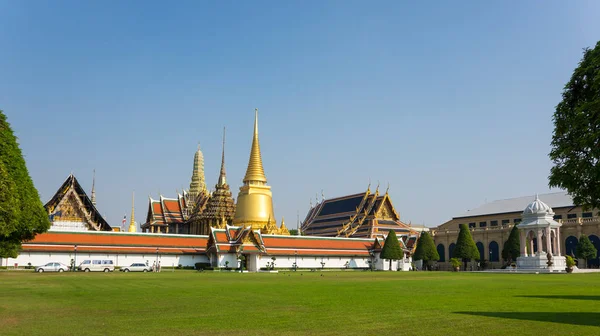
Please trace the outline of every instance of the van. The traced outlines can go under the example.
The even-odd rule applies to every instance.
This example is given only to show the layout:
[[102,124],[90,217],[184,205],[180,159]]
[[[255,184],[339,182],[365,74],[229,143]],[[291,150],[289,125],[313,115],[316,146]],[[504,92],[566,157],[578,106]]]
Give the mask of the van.
[[95,271],[111,272],[114,271],[114,264],[112,260],[85,260],[78,266],[78,270],[86,272]]

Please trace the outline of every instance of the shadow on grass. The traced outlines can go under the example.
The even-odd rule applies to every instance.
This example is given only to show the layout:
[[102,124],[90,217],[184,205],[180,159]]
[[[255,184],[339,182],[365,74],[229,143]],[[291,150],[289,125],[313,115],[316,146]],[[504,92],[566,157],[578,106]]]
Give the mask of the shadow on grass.
[[458,314],[500,318],[522,320],[533,321],[550,322],[575,325],[600,327],[600,313],[584,312],[454,312]]
[[579,300],[583,300],[600,301],[600,296],[577,295],[519,295],[514,297],[527,298],[533,298],[554,299],[560,299]]

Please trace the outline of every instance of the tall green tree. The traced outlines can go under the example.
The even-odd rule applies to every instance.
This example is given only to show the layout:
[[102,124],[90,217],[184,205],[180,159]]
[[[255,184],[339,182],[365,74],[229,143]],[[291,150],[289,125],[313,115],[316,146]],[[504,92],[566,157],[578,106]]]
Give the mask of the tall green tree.
[[466,224],[460,224],[460,229],[456,244],[453,253],[453,257],[462,259],[463,261],[465,270],[466,270],[467,262],[473,259],[478,261],[480,258],[479,250],[478,250],[469,230]]
[[436,249],[435,244],[431,236],[428,232],[424,231],[421,234],[418,240],[415,252],[413,256],[413,260],[423,260],[424,267],[429,270],[431,265],[430,264],[431,261],[438,261],[440,258],[439,254]]
[[401,248],[397,237],[394,230],[390,230],[386,239],[381,253],[380,258],[389,260],[389,270],[392,271],[392,260],[398,260],[403,258],[403,252]]
[[516,224],[514,225],[507,240],[504,244],[502,252],[502,259],[509,264],[517,259],[520,255],[520,242],[519,231]]
[[575,204],[581,206],[585,209],[600,209],[600,46],[600,40],[593,49],[586,48],[583,53],[583,57],[578,66],[574,71],[569,82],[565,85],[562,95],[562,100],[556,107],[554,115],[554,132],[549,156],[554,165],[551,169],[549,180],[550,187],[559,187],[567,190],[572,197]]
[[576,257],[580,259],[584,259],[586,262],[587,267],[587,261],[597,257],[597,250],[589,239],[587,235],[582,234],[576,246],[575,253]]
[[36,234],[48,231],[50,223],[46,212],[42,204],[38,193],[34,186],[29,174],[16,138],[2,110],[0,110],[0,257],[16,257],[21,246],[21,242],[33,239]]

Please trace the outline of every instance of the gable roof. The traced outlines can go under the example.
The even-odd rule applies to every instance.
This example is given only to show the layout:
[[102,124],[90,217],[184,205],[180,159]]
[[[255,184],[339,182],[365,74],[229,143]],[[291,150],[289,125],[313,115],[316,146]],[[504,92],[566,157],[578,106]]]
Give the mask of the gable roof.
[[44,205],[48,215],[52,217],[57,206],[70,191],[74,192],[83,208],[89,213],[89,219],[98,225],[99,229],[103,231],[112,231],[111,227],[99,212],[73,174],[70,174],[50,200]]
[[[530,196],[525,196],[521,197],[498,200],[488,203],[471,210],[465,212],[453,218],[460,218],[507,213],[522,212],[527,206],[530,203],[535,199],[535,195]],[[545,203],[552,208],[570,207],[574,207],[572,198],[565,190],[560,192],[550,193],[538,195],[539,198]]]
[[[310,236],[323,236],[330,237],[341,236],[370,238],[394,230],[398,234],[417,234],[409,226],[401,222],[398,214],[394,208],[388,193],[379,196],[378,188],[373,194],[368,187],[366,192],[339,197],[322,201],[309,210],[301,229],[304,234]],[[379,218],[384,207],[389,210],[384,218]]]

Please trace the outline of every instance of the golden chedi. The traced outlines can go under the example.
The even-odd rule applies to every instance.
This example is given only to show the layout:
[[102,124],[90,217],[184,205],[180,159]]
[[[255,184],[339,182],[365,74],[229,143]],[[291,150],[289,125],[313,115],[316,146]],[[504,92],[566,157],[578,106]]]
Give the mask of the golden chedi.
[[256,108],[255,113],[254,131],[250,156],[246,173],[238,194],[236,209],[233,224],[235,225],[250,226],[254,229],[262,229],[266,226],[269,227],[276,224],[273,208],[271,187],[266,185],[267,181],[264,171],[261,156],[258,134],[258,111]]

